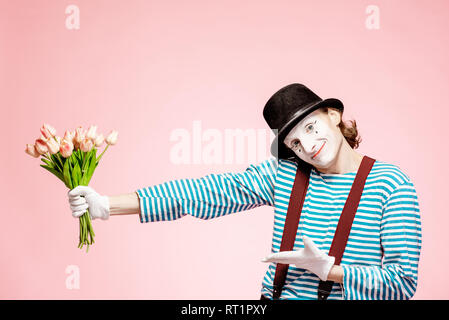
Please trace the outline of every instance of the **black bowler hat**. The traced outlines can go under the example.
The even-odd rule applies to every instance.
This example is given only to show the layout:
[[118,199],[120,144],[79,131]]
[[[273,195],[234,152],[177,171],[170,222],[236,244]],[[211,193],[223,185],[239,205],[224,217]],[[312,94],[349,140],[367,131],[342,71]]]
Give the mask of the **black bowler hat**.
[[263,113],[265,120],[276,135],[271,146],[271,154],[280,159],[298,159],[293,151],[285,146],[283,142],[285,138],[293,127],[311,112],[323,107],[330,107],[335,108],[343,112],[344,108],[343,104],[340,100],[332,98],[323,100],[317,95],[305,86],[301,84],[294,83],[284,87],[279,90],[269,99],[264,108]]

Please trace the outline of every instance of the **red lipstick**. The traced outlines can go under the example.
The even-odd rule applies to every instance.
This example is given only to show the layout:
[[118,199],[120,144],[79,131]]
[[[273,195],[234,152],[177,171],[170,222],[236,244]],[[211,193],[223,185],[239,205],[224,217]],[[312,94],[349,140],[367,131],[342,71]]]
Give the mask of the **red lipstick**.
[[318,153],[315,153],[312,157],[313,160],[320,152],[323,148],[326,142],[326,140],[321,147],[317,152]]

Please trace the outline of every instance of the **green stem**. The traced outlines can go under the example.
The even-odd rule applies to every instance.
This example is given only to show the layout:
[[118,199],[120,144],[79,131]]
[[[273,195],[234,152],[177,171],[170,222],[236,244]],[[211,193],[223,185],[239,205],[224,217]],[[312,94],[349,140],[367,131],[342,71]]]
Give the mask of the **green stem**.
[[109,145],[108,143],[107,145],[103,151],[100,155],[96,160],[98,162],[101,158],[105,151],[108,149]]
[[83,216],[81,216],[80,219],[80,233],[81,243],[85,244],[84,243],[84,231]]
[[62,161],[59,156],[59,153],[54,154],[54,157],[51,158],[53,159],[51,160],[56,159],[56,161],[53,161],[60,170],[60,172],[63,172],[63,165]]
[[85,244],[86,246],[86,254],[90,248],[88,247],[94,243],[94,239],[95,233],[94,233],[90,217],[89,209],[87,209],[85,213],[79,217],[80,231],[78,248],[82,249]]
[[95,236],[95,234],[93,230],[93,228],[91,223],[90,214],[87,218],[88,228],[89,226],[89,232],[93,235],[91,236]]
[[80,224],[80,241],[78,245],[78,248],[82,249],[83,247],[83,223],[81,221],[81,217],[79,218],[80,222],[79,220]]
[[80,150],[80,154],[82,165],[81,164],[81,169],[84,168],[85,160],[85,152],[84,152]]
[[87,211],[84,215],[83,220],[83,229],[84,241],[86,244],[87,240],[87,236],[88,238],[87,231],[86,215],[87,213],[88,215]]
[[57,153],[56,154],[59,160],[62,167],[63,167],[65,161],[67,161],[67,160],[68,159],[64,158],[65,160],[63,160],[63,158],[59,152]]
[[83,222],[84,224],[84,239],[87,244],[88,236],[88,232],[87,221],[86,223],[87,219],[87,215],[89,214],[87,210],[87,212],[85,214]]

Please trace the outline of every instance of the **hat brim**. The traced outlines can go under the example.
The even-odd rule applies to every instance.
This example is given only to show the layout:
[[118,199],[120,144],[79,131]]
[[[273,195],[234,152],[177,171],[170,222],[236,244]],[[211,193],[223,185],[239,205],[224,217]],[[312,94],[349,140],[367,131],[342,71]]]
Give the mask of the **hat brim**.
[[272,155],[279,159],[293,159],[297,157],[292,150],[286,147],[283,141],[290,131],[295,126],[310,113],[320,108],[327,107],[334,108],[339,110],[343,113],[344,107],[343,103],[339,100],[334,98],[329,98],[311,105],[303,109],[302,112],[297,115],[288,122],[280,129],[278,130],[277,134],[273,140],[270,151]]

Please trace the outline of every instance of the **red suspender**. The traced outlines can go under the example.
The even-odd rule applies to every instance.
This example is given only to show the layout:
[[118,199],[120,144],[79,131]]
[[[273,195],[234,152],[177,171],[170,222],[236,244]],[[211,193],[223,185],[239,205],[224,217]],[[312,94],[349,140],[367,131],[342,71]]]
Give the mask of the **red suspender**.
[[[298,166],[290,198],[281,244],[280,251],[291,251],[294,245],[300,217],[309,182],[310,171],[311,167],[310,166],[298,165]],[[273,286],[273,299],[278,299],[281,293],[285,280],[289,264],[283,264],[277,263],[276,268]]]
[[[374,159],[364,156],[360,165],[341,215],[337,227],[331,247],[329,252],[329,256],[334,256],[336,265],[340,264],[352,225],[364,187],[367,177],[375,161]],[[300,217],[307,190],[310,173],[310,167],[304,168],[299,164],[296,174],[290,198],[281,244],[280,251],[292,251],[294,245]],[[276,269],[273,287],[273,299],[279,299],[285,280],[289,264],[277,264]],[[332,290],[333,281],[320,281],[318,292],[318,300],[326,300]]]
[[[352,225],[361,197],[367,177],[370,172],[375,160],[366,156],[364,156],[361,163],[344,207],[338,223],[331,247],[328,255],[335,257],[335,265],[339,265],[341,261],[346,245]],[[331,281],[320,281],[318,289],[318,300],[326,300],[332,290],[333,282]]]

